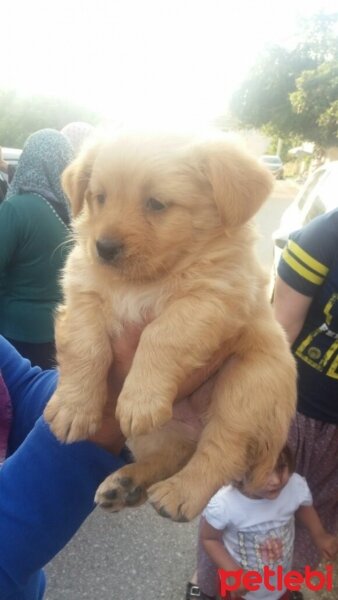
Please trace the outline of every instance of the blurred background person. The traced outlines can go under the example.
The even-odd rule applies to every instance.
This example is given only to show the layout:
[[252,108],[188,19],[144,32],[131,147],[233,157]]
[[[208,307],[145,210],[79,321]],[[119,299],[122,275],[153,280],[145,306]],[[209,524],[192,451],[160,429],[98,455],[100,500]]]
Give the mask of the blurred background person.
[[[295,457],[296,471],[307,479],[313,497],[314,505],[325,528],[335,536],[338,532],[338,325],[338,208],[314,219],[301,229],[292,233],[284,250],[279,264],[274,295],[275,315],[286,331],[298,368],[298,396],[297,413],[290,430],[289,443]],[[321,557],[306,528],[297,523],[293,568],[303,573],[307,564],[315,569]]]
[[15,171],[15,166],[11,164],[4,160],[2,147],[0,147],[0,203],[3,201],[6,195],[9,184],[13,178]]
[[4,160],[2,147],[0,147],[0,171],[6,175],[7,181],[10,184],[14,176],[16,168],[14,165],[9,163],[5,160]]
[[27,139],[18,163],[17,169],[4,201],[0,207],[0,236],[1,242],[0,265],[0,333],[14,345],[24,357],[28,357],[33,365],[38,365],[45,369],[53,365],[55,355],[53,318],[55,308],[61,300],[61,290],[58,282],[60,271],[63,266],[71,245],[70,211],[68,201],[62,189],[60,179],[62,173],[73,157],[73,152],[70,142],[60,132],[50,129],[44,129],[33,134]]
[[84,142],[88,141],[90,137],[94,134],[95,130],[94,126],[88,123],[79,121],[80,122],[71,122],[61,129],[61,133],[68,139],[72,146],[75,156],[79,153],[84,143]]

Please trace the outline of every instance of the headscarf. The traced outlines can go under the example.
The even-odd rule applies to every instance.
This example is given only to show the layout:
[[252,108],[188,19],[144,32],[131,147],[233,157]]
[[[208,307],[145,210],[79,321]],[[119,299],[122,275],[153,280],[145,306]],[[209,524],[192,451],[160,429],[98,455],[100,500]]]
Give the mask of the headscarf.
[[73,158],[74,154],[70,142],[58,131],[51,129],[43,129],[32,134],[27,140],[24,145],[22,153],[19,159],[16,171],[7,193],[6,200],[13,196],[25,193],[36,193],[42,196],[46,201],[50,203],[65,223],[68,224],[70,220],[69,202],[61,187],[61,176],[63,171]]
[[76,156],[79,152],[84,142],[90,135],[94,133],[95,128],[91,125],[85,122],[72,122],[65,126],[60,132],[70,141]]

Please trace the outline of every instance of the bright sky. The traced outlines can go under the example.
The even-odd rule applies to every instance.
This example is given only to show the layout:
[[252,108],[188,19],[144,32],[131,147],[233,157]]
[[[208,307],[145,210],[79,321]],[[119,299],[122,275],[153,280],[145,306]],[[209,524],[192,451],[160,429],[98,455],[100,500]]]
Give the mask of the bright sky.
[[167,126],[183,124],[187,126],[204,125],[217,116],[225,112],[228,99],[266,43],[288,43],[293,38],[298,18],[318,11],[333,12],[337,11],[337,0],[185,0],[15,0],[2,6],[0,87],[9,86],[28,93],[37,92],[52,94],[76,100],[123,124],[161,124]]

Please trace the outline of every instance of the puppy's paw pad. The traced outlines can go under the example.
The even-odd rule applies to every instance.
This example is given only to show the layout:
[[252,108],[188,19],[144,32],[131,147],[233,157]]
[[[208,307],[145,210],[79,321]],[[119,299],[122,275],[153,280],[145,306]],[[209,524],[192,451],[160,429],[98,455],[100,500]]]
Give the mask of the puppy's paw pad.
[[147,496],[145,488],[141,485],[137,485],[133,478],[124,475],[118,471],[113,475],[107,478],[99,487],[95,496],[95,501],[100,507],[112,512],[116,512],[126,507],[135,507],[145,502]]

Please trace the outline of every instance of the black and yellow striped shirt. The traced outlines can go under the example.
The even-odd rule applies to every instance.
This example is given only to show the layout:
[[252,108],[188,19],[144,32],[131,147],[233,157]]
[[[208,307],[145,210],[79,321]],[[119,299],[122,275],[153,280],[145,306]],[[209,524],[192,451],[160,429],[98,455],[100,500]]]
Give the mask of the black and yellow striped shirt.
[[330,423],[338,423],[338,209],[315,219],[302,229],[292,233],[283,252],[278,269],[279,276],[291,287],[300,293],[313,298],[303,327],[293,346],[293,351],[298,362],[299,384],[299,400],[298,409],[307,416]]

